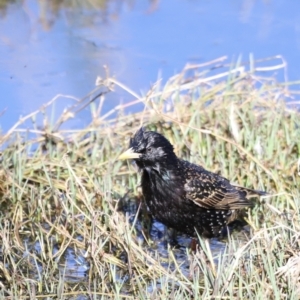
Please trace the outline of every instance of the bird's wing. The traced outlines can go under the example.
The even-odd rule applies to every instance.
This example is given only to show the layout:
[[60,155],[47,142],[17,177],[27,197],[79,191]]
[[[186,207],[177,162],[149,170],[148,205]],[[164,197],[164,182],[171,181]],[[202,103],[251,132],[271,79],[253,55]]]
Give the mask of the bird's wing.
[[184,187],[186,194],[186,198],[192,201],[198,205],[204,208],[209,209],[218,209],[222,210],[235,209],[241,209],[248,206],[251,206],[251,204],[247,199],[243,193],[230,184],[228,180],[218,175],[207,171],[203,169],[199,170],[195,170],[188,176]]

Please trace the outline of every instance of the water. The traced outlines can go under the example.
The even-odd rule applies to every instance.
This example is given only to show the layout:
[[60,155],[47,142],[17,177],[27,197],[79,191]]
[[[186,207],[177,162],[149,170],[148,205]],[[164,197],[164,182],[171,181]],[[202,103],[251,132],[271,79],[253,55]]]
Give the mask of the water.
[[[35,110],[58,94],[70,95],[78,99],[85,95],[94,88],[96,76],[105,76],[104,64],[109,68],[109,73],[138,93],[145,91],[161,76],[164,82],[171,76],[182,69],[187,62],[200,63],[226,55],[233,62],[241,55],[247,61],[252,52],[255,58],[262,58],[281,54],[288,63],[288,80],[296,80],[300,78],[299,60],[300,56],[300,2],[294,1],[288,4],[284,1],[256,1],[252,0],[236,1],[193,1],[183,0],[161,1],[111,1],[100,6],[92,6],[89,1],[70,1],[59,4],[49,1],[39,3],[33,0],[4,4],[0,12],[0,88],[1,92],[0,113],[5,111],[1,118],[1,129],[7,131],[20,117]],[[124,93],[114,93],[107,102],[104,112],[120,102],[131,101],[132,97]],[[75,120],[71,126],[81,127],[90,122],[90,113],[85,113]],[[61,97],[55,110],[57,115],[74,100]]]

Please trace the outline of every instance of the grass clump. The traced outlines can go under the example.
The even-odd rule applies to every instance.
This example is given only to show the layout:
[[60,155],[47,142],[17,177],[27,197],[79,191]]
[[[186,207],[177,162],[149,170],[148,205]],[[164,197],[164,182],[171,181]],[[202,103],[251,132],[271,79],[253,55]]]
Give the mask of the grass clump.
[[[298,92],[293,92],[287,83],[280,83],[268,76],[251,61],[251,70],[245,71],[245,65],[227,66],[220,60],[201,66],[188,66],[164,85],[156,83],[143,98],[112,78],[98,79],[97,89],[72,107],[67,108],[55,122],[50,122],[46,111],[55,105],[56,98],[37,111],[22,119],[10,130],[0,136],[1,151],[0,192],[1,211],[0,216],[0,294],[2,298],[35,299],[51,298],[68,299],[77,297],[103,299],[255,299],[298,299],[300,294],[300,223],[299,219],[300,191],[300,112],[293,105]],[[160,234],[159,224],[153,224],[141,199],[138,174],[129,164],[118,161],[117,157],[128,145],[128,139],[141,125],[164,134],[172,143],[178,156],[203,165],[212,172],[218,172],[238,184],[268,191],[272,194],[247,213],[250,235],[232,235],[224,242],[212,241],[209,250],[200,238],[201,248],[194,254],[184,247],[172,248]],[[117,106],[108,113],[100,113],[108,95],[118,94],[120,90],[127,92],[134,98],[129,104]],[[62,127],[89,106],[91,111],[91,122],[84,129],[66,130]],[[142,112],[126,115],[125,110],[141,103],[146,107]],[[39,120],[43,120],[43,128],[38,127]],[[274,70],[266,67],[263,71]]]

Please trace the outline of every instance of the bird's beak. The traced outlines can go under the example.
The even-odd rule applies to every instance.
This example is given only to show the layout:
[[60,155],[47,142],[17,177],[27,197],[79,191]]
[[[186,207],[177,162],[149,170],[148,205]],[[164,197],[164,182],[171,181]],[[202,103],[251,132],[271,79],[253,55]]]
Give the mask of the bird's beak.
[[140,154],[139,153],[135,153],[132,148],[129,148],[129,149],[121,154],[118,158],[119,160],[132,159],[136,159],[140,157]]

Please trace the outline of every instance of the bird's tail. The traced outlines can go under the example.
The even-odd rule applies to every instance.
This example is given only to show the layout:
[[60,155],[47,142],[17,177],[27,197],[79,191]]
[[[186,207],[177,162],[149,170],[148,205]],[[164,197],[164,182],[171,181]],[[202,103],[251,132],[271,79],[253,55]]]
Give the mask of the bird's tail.
[[266,193],[268,192],[256,190],[252,189],[239,186],[234,186],[235,188],[241,192],[244,192],[245,193],[245,197],[249,199],[250,198],[255,197],[266,196],[270,194]]

